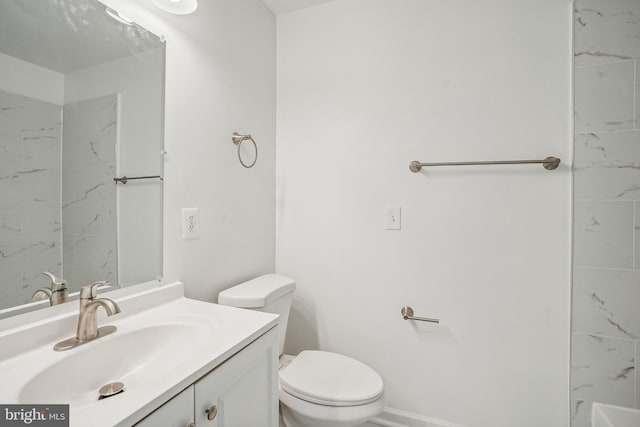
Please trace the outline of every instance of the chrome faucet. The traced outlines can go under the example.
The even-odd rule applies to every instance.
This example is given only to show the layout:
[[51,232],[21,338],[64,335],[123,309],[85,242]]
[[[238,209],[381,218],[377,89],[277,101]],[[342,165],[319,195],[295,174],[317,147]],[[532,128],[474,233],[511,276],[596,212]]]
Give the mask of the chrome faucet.
[[39,288],[32,296],[32,300],[36,301],[48,298],[51,306],[66,302],[68,294],[66,282],[64,279],[59,279],[53,274],[47,271],[46,271],[41,274],[48,276],[51,281],[51,288]]
[[54,350],[61,351],[73,348],[86,343],[103,336],[109,335],[118,329],[114,326],[109,326],[97,327],[97,309],[102,306],[109,317],[121,312],[119,306],[113,301],[107,298],[97,298],[97,288],[110,282],[98,281],[81,288],[79,298],[80,306],[76,336],[58,343],[54,346]]
[[104,308],[108,316],[115,314],[120,313],[120,307],[113,301],[106,298],[95,299],[97,295],[97,288],[110,282],[99,281],[86,286],[81,289],[79,298],[80,302],[80,308],[77,331],[76,338],[81,342],[92,340],[98,337],[100,331],[97,326],[97,309],[101,306]]

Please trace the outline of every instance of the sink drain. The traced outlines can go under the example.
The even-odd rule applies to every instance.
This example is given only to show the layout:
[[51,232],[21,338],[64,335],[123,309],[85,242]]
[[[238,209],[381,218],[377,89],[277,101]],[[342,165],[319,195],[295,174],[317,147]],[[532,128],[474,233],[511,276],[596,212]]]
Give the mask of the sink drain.
[[100,400],[108,398],[124,392],[124,384],[121,382],[114,382],[103,386],[99,390],[99,396],[98,400]]

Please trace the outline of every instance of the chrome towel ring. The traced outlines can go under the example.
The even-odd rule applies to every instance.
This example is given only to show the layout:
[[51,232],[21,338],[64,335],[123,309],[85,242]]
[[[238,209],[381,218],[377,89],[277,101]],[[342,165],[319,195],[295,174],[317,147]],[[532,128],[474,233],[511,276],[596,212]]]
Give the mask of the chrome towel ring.
[[[254,166],[257,160],[258,156],[258,152],[257,145],[255,141],[251,135],[242,135],[236,132],[232,133],[232,141],[237,147],[237,151],[238,159],[242,166],[246,168],[250,168]],[[247,141],[245,140],[250,140],[253,144],[255,152],[255,157],[251,163],[245,163],[242,158],[240,148],[241,150],[242,142]]]

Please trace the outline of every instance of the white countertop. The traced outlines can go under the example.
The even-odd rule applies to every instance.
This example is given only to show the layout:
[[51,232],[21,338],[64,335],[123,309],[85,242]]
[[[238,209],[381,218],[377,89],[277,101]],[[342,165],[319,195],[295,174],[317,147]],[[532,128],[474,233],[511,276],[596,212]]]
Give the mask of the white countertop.
[[[120,305],[122,313],[108,318],[100,315],[97,326],[114,325],[119,329],[114,333],[68,351],[58,352],[53,350],[54,344],[75,334],[77,307],[64,313],[0,331],[0,402],[4,404],[41,404],[70,403],[70,425],[79,427],[92,426],[130,426],[278,324],[276,315],[240,309],[184,298],[182,282],[175,283],[120,298],[106,294]],[[102,384],[96,384],[96,393],[76,392],[77,384],[87,385],[84,377],[96,378],[96,382],[122,381],[125,385],[124,393],[99,401],[97,391]],[[138,343],[136,354],[119,351],[128,336],[130,340],[144,333],[143,328],[155,333],[147,336],[150,345]],[[28,401],[34,394],[28,392],[39,387],[28,386],[29,381],[44,381],[45,394],[40,390],[37,401]],[[51,392],[48,401],[40,401],[49,389],[60,389],[60,393]],[[167,342],[163,340],[164,327],[168,333]],[[132,373],[129,365],[136,363],[136,371]],[[121,371],[124,378],[117,378]]]

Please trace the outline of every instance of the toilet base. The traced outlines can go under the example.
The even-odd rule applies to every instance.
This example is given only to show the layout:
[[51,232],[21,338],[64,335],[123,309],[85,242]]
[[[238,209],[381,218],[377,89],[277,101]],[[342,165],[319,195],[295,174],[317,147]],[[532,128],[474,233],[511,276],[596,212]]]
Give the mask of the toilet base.
[[386,400],[384,395],[375,401],[364,405],[337,407],[332,407],[310,403],[297,398],[280,389],[280,418],[282,427],[352,427],[359,426],[382,412]]

